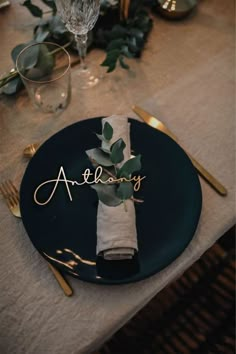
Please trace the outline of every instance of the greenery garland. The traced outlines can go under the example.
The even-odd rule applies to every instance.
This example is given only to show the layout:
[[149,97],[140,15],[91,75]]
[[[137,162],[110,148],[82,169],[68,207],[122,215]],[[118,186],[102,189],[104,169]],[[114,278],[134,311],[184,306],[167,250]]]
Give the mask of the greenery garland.
[[[131,1],[129,12],[129,19],[120,21],[119,0],[101,0],[100,16],[94,28],[89,34],[88,45],[89,49],[100,48],[106,51],[106,57],[101,65],[107,67],[107,72],[112,72],[116,67],[118,62],[123,69],[130,69],[125,59],[128,58],[140,57],[148,35],[152,27],[152,21],[145,7],[153,5],[152,1],[136,0]],[[55,42],[75,52],[76,48],[73,36],[65,27],[57,13],[54,0],[40,0],[49,7],[49,11],[44,12],[41,8],[33,4],[31,0],[25,0],[23,4],[30,12],[34,16],[40,19],[33,32],[33,39],[26,43],[17,45],[10,53],[15,66],[16,57],[22,49],[32,43],[47,41]],[[9,95],[16,94],[23,86],[21,79],[14,68],[8,74],[0,78],[0,89],[2,93]]]

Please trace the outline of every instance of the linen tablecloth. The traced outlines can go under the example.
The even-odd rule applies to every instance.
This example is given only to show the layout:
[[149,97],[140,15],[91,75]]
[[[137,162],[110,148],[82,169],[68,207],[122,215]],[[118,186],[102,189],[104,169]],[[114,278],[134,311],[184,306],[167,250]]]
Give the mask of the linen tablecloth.
[[[197,13],[184,21],[175,23],[154,17],[154,27],[141,60],[130,60],[131,71],[127,72],[118,69],[92,90],[80,92],[76,89],[80,83],[73,79],[72,103],[61,116],[44,115],[34,110],[24,90],[16,97],[1,97],[0,108],[0,180],[11,178],[18,187],[28,162],[22,156],[22,150],[27,144],[37,141],[42,141],[66,125],[85,118],[116,113],[134,116],[130,108],[133,104],[138,104],[163,120],[178,137],[187,150],[191,153],[216,177],[228,188],[228,195],[225,199],[221,197],[201,180],[203,195],[203,207],[200,222],[194,238],[182,255],[174,262],[161,272],[138,283],[119,286],[99,286],[69,278],[74,291],[74,297],[66,298],[62,293],[43,259],[39,255],[32,245],[20,220],[12,217],[3,201],[0,199],[0,254],[0,354],[73,354],[90,353],[95,350],[163,288],[174,279],[179,276],[194,262],[226,231],[235,223],[235,168],[234,75],[234,0],[212,2],[199,2]],[[13,46],[31,38],[32,25],[35,21],[18,3],[14,3],[7,11],[0,13],[1,45],[1,70],[11,68],[10,59],[10,51]],[[89,55],[91,61],[98,63],[105,57],[102,52],[96,51]]]

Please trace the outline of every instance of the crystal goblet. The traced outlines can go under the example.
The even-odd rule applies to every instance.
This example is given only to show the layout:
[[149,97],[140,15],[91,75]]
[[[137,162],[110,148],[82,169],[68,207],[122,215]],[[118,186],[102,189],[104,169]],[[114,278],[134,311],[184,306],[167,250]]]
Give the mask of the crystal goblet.
[[56,6],[59,14],[66,27],[70,32],[74,34],[77,47],[80,58],[80,67],[77,73],[77,77],[80,83],[80,88],[84,89],[92,87],[99,82],[99,76],[94,67],[92,69],[85,63],[85,59],[87,50],[87,41],[88,33],[94,26],[98,18],[99,14],[100,4],[100,0],[55,0]]

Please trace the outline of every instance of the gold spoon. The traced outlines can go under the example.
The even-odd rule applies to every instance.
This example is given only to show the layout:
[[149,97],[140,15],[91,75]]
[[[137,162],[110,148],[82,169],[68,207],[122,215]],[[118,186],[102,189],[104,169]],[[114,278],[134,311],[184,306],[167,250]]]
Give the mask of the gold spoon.
[[28,158],[34,157],[33,156],[36,152],[40,145],[40,143],[33,143],[35,144],[31,144],[27,145],[23,151],[23,155]]

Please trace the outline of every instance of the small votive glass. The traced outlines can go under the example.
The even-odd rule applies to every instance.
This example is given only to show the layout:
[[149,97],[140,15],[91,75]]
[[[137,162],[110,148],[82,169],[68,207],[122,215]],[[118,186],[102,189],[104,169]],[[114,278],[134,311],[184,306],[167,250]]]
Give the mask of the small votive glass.
[[54,113],[64,110],[68,105],[70,101],[71,91],[70,64],[70,57],[67,51],[62,47],[57,44],[48,42],[44,42],[40,43],[35,43],[24,48],[19,54],[16,61],[16,68],[26,88],[31,100],[36,107],[43,112],[48,113]]

